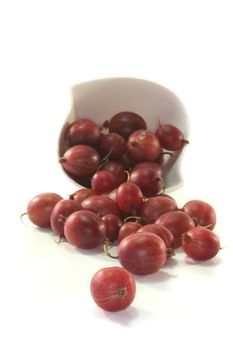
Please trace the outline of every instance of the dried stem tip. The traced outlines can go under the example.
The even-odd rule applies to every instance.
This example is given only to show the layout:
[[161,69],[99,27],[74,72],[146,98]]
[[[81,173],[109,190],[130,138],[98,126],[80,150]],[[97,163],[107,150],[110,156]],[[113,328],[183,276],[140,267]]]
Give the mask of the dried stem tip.
[[66,162],[67,161],[66,158],[61,157],[60,159],[59,157],[59,163],[61,163],[61,164]]

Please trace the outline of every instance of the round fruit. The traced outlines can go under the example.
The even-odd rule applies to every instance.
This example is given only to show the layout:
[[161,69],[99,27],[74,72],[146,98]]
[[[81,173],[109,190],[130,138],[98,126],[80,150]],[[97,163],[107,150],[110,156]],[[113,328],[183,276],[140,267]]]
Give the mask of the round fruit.
[[212,230],[214,227],[216,223],[216,214],[214,208],[209,204],[201,200],[191,200],[184,205],[183,210],[185,212],[189,215],[191,216],[197,226],[202,226]]
[[62,198],[61,196],[55,193],[43,193],[36,196],[30,200],[27,206],[27,214],[31,222],[36,225],[42,228],[49,228],[50,226],[50,216],[52,211],[55,206]]
[[179,210],[175,210],[177,211],[172,211],[165,213],[158,218],[156,222],[156,224],[160,224],[165,226],[172,234],[174,238],[173,243],[173,248],[177,248],[181,246],[181,244],[182,234],[183,234],[192,228],[195,227],[195,224],[191,217],[187,214]]
[[151,168],[155,170],[158,176],[162,177],[163,175],[163,171],[162,167],[158,164],[156,163],[158,162],[139,162],[141,163],[137,163],[133,168],[132,171],[133,171],[140,168]]
[[122,212],[127,213],[133,215],[135,215],[141,207],[144,199],[143,195],[139,187],[135,184],[128,182],[120,185],[116,193],[116,201],[118,206]]
[[64,234],[67,241],[76,247],[84,249],[90,249],[98,247],[105,239],[105,226],[100,217],[94,213],[88,210],[80,210],[71,214],[67,219],[64,226]]
[[106,238],[113,242],[116,240],[117,240],[119,231],[122,225],[122,223],[119,217],[115,215],[111,214],[108,214],[102,217],[102,221],[104,222],[106,230]]
[[138,167],[140,168],[133,169],[130,173],[129,177],[129,181],[135,184],[140,188],[142,192],[145,197],[150,197],[154,196],[160,192],[164,189],[164,182],[161,176],[155,168],[149,167]]
[[92,189],[100,193],[108,193],[118,187],[118,180],[115,175],[110,172],[106,170],[98,170],[93,176],[91,180],[91,183]]
[[81,203],[81,204],[84,209],[90,210],[97,214],[101,217],[108,214],[112,214],[117,216],[120,217],[120,212],[118,207],[116,203],[111,199],[105,196],[101,195],[93,195],[88,197]]
[[137,231],[137,233],[151,232],[157,235],[163,239],[165,243],[167,248],[169,248],[173,245],[172,244],[174,238],[172,234],[165,226],[157,224],[146,224],[148,225],[141,226]]
[[184,138],[184,137],[183,133],[176,127],[172,125],[168,124],[161,124],[156,131],[155,134],[159,140],[162,148],[163,148],[170,151],[176,151],[182,148],[184,144],[189,142]]
[[161,151],[161,148],[160,143],[157,137],[151,132],[147,130],[137,130],[130,135],[127,142],[127,148],[129,153],[132,158],[139,162],[149,161],[151,162],[155,160],[159,155]]
[[94,195],[98,194],[98,192],[92,189],[87,188],[83,188],[83,189],[78,190],[74,192],[74,193],[69,196],[69,199],[73,200],[81,204],[83,200],[92,195]]
[[73,200],[69,199],[64,199],[57,202],[52,211],[50,217],[50,222],[52,231],[56,234],[60,236],[64,236],[64,226],[65,222],[69,215],[70,215],[74,212],[82,209],[81,204]]
[[121,163],[125,170],[130,171],[131,171],[131,170],[137,163],[137,161],[133,159],[132,158],[129,153],[130,152],[126,151],[121,160]]
[[144,234],[138,233],[132,234],[124,238],[120,243],[118,247],[118,254],[119,260],[123,267],[133,273],[137,275],[145,275],[153,273],[159,270],[163,266],[167,259],[167,249],[163,239],[153,233],[149,232],[144,232]]
[[111,267],[103,268],[98,271],[94,275],[91,280],[90,287],[91,294],[96,304],[101,308],[107,311],[119,311],[127,308],[133,301],[135,297],[136,291],[136,286],[135,281],[133,277],[128,271],[121,267],[115,267]]
[[123,137],[116,133],[111,133],[107,134],[102,134],[99,141],[98,146],[98,150],[102,157],[106,157],[110,160],[118,160],[122,157],[126,150],[126,143]]
[[131,133],[132,134],[135,130],[143,129],[147,128],[145,120],[139,115],[133,112],[124,111],[126,112],[121,112],[113,116],[107,124],[108,128],[111,133],[113,132],[118,134],[122,136],[126,141]]
[[89,119],[79,119],[70,124],[65,131],[65,142],[70,146],[78,145],[79,144],[91,145],[96,145],[100,137],[100,131],[98,125],[93,121]]
[[101,170],[106,170],[112,173],[117,178],[118,184],[119,185],[127,180],[127,178],[125,170],[122,164],[119,163],[115,161],[108,161],[108,162],[104,164],[101,168]]
[[139,229],[143,226],[139,223],[134,221],[127,221],[129,222],[125,222],[121,227],[118,234],[118,243],[120,243],[123,239],[131,234],[136,233],[138,229]]
[[65,152],[63,156],[59,161],[62,165],[65,171],[73,175],[81,177],[92,175],[97,171],[99,164],[100,160],[100,156],[98,152],[92,147],[87,145],[77,145],[71,147]]
[[142,218],[146,224],[153,223],[163,214],[170,211],[177,210],[177,205],[174,199],[169,196],[165,195],[160,195],[158,196],[152,197],[147,200],[143,204],[140,214]]
[[186,254],[190,257],[195,260],[204,260],[202,261],[208,260],[212,258],[219,252],[220,248],[220,242],[218,238],[211,230],[201,227],[195,227],[190,230],[183,235],[182,244],[183,249]]

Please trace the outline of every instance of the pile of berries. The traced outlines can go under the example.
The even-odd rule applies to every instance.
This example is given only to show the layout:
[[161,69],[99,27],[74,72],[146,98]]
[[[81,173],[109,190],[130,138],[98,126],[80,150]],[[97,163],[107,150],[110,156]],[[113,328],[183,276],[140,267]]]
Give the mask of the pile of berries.
[[[55,193],[41,193],[29,201],[27,208],[27,214],[32,223],[43,228],[49,228],[58,236],[81,250],[100,247],[100,252],[104,250],[107,256],[118,259],[122,267],[117,266],[100,269],[93,277],[90,283],[91,294],[96,303],[102,308],[109,311],[116,311],[124,309],[130,305],[135,297],[136,287],[133,275],[148,275],[157,271],[175,254],[175,250],[181,247],[186,254],[194,260],[207,260],[213,258],[220,249],[219,239],[212,231],[216,223],[216,214],[214,209],[209,203],[196,199],[188,202],[180,209],[174,198],[165,193],[166,188],[164,166],[167,157],[177,157],[188,142],[181,131],[173,125],[160,123],[155,132],[148,130],[145,120],[134,112],[120,112],[100,126],[90,119],[81,119],[69,124],[64,133],[65,152],[59,160],[63,168],[71,178],[86,187],[76,191],[66,199]],[[117,249],[117,256],[112,255],[110,251],[114,244]]]

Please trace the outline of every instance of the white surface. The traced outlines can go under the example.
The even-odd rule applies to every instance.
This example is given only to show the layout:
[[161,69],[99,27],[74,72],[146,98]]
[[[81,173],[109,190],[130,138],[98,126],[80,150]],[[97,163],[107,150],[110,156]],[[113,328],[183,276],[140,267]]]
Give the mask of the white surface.
[[[1,170],[1,246],[0,263],[1,269],[0,310],[1,330],[0,347],[5,350],[12,349],[73,349],[106,348],[117,349],[149,346],[156,349],[196,349],[215,348],[232,349],[233,344],[231,332],[232,300],[232,260],[233,246],[232,221],[232,129],[230,125],[233,113],[232,96],[233,69],[231,1],[13,1],[1,2],[0,9],[1,62],[0,66]],[[24,212],[29,199],[38,193],[48,191],[58,192],[64,196],[72,192],[75,186],[57,169],[56,144],[59,129],[69,106],[69,87],[78,82],[110,76],[129,76],[152,80],[167,87],[177,94],[187,107],[191,123],[190,144],[183,160],[184,187],[172,193],[181,207],[188,199],[197,198],[206,200],[216,208],[218,222],[215,231],[219,234],[223,249],[213,261],[201,264],[190,264],[178,253],[173,265],[165,267],[158,273],[144,278],[137,278],[137,296],[132,306],[124,312],[112,314],[102,312],[92,301],[89,292],[89,281],[96,270],[102,267],[117,264],[101,254],[78,252],[67,244],[57,245],[52,235],[20,224],[19,215]]]

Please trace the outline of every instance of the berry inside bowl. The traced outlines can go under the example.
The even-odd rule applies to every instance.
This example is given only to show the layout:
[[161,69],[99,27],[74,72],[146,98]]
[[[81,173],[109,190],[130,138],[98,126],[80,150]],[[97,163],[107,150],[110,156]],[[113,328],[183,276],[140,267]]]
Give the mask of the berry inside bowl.
[[[186,109],[180,99],[170,90],[154,82],[141,79],[120,77],[121,78],[108,78],[84,82],[73,86],[71,90],[71,109],[64,121],[59,137],[58,153],[60,160],[62,170],[68,178],[77,183],[81,187],[90,187],[90,177],[85,176],[79,177],[67,172],[62,165],[62,157],[69,147],[66,141],[66,130],[71,123],[77,120],[87,118],[93,120],[100,128],[116,114],[125,111],[133,112],[139,115],[145,120],[148,130],[154,133],[160,125],[169,124],[173,125],[183,133],[185,140],[187,140],[189,133],[189,121]],[[180,149],[169,153],[164,149],[163,161],[161,165],[163,169],[165,186],[168,191],[175,188],[183,183],[181,171],[181,163],[185,146]],[[101,132],[105,133],[106,131],[103,127]]]

